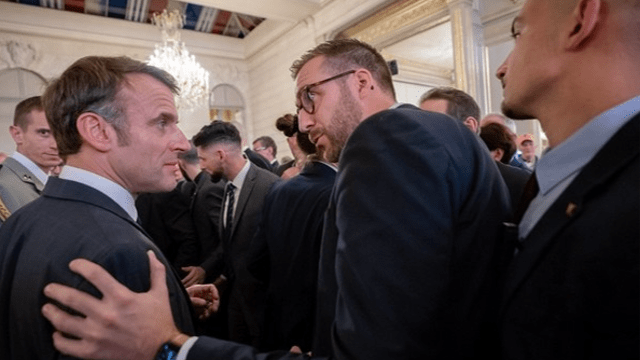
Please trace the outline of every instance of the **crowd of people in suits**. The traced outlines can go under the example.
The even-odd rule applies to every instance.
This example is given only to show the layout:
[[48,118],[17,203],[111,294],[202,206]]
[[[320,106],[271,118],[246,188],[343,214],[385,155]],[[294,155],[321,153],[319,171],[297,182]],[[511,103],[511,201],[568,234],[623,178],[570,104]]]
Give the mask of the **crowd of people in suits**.
[[[443,86],[426,92],[417,106],[398,103],[387,63],[376,49],[356,39],[324,41],[295,61],[290,69],[297,85],[296,114],[283,115],[275,125],[286,136],[295,159],[281,165],[276,161],[277,147],[271,137],[259,136],[245,149],[242,129],[229,122],[212,121],[188,141],[178,128],[173,96],[177,90],[174,79],[162,70],[125,57],[86,57],[73,64],[38,97],[19,104],[11,131],[18,148],[0,167],[0,357],[8,359],[42,359],[65,355],[93,359],[305,359],[311,357],[326,359],[571,359],[638,358],[640,347],[639,292],[640,194],[640,68],[632,55],[640,55],[640,43],[632,36],[624,36],[627,27],[639,25],[640,7],[627,0],[577,0],[573,1],[527,0],[512,27],[517,45],[496,73],[504,88],[503,114],[490,114],[483,118],[473,97],[458,89]],[[538,158],[531,134],[517,135],[507,126],[507,119],[539,118],[551,148]],[[66,163],[58,176],[46,177],[63,159]],[[535,68],[528,62],[542,52],[545,56]],[[606,58],[610,67],[598,66]]]

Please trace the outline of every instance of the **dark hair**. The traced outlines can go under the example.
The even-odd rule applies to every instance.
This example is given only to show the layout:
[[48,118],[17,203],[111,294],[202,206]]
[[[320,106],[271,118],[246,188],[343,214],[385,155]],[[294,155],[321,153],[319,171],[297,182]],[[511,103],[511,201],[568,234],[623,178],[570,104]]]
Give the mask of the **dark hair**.
[[253,143],[257,142],[261,142],[259,143],[266,148],[270,148],[269,147],[273,149],[273,156],[275,157],[277,153],[277,146],[275,142],[272,137],[266,136],[261,136],[254,140]]
[[241,145],[241,138],[238,129],[233,124],[223,121],[217,120],[203,127],[193,138],[193,142],[196,147],[206,148],[213,144],[222,143],[231,144],[240,147]]
[[48,86],[42,98],[45,113],[58,146],[59,154],[63,156],[77,153],[82,145],[82,140],[78,132],[76,123],[79,116],[84,113],[91,112],[98,114],[113,126],[118,136],[119,143],[125,146],[128,142],[128,123],[125,114],[126,110],[117,95],[126,81],[126,75],[137,73],[150,75],[168,87],[174,95],[178,93],[178,87],[173,77],[163,70],[136,60],[126,57],[109,57],[89,56],[78,60],[64,71],[62,75]]
[[479,123],[480,119],[480,108],[476,102],[470,95],[463,91],[450,87],[438,87],[430,90],[421,96],[419,103],[420,104],[427,100],[446,100],[448,104],[447,109],[447,114],[455,119],[464,122],[468,116],[475,118]]
[[190,145],[190,149],[185,151],[179,152],[178,154],[178,158],[185,161],[186,163],[193,164],[199,163],[199,160],[196,148],[192,140],[189,141]]
[[286,114],[276,120],[276,128],[284,133],[285,136],[288,137],[296,136],[299,148],[307,155],[311,154],[315,154],[317,150],[314,144],[309,140],[308,134],[299,132],[298,123],[298,119],[297,115],[291,114]]
[[35,96],[26,99],[17,104],[15,109],[13,123],[14,126],[17,126],[24,130],[28,127],[29,123],[27,116],[30,113],[35,110],[43,111],[42,101],[40,96]]
[[490,123],[482,127],[480,134],[480,136],[490,150],[492,151],[496,149],[502,149],[504,153],[500,161],[503,163],[508,164],[516,150],[516,145],[511,135],[506,127],[500,124],[494,123]]
[[395,92],[390,71],[387,62],[377,50],[370,45],[361,41],[354,39],[338,39],[322,43],[306,53],[299,59],[293,63],[290,69],[294,80],[303,66],[310,60],[319,56],[325,56],[325,60],[322,66],[333,70],[337,73],[359,68],[367,69],[384,91],[390,94],[395,99]]

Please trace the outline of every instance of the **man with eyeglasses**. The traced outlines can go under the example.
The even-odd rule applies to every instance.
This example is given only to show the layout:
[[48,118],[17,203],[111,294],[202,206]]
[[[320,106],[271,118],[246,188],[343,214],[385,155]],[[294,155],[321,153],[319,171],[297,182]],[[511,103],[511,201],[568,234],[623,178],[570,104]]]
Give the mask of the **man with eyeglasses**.
[[[412,105],[397,104],[389,70],[383,57],[372,47],[355,39],[329,41],[319,45],[293,64],[292,72],[297,82],[297,104],[300,127],[330,162],[341,161],[326,217],[319,271],[314,356],[341,359],[462,359],[488,357],[497,283],[500,227],[509,210],[507,191],[494,162],[464,125],[444,115],[423,111]],[[62,351],[91,358],[131,358],[150,359],[161,345],[173,347],[188,359],[227,358],[231,359],[304,358],[293,354],[258,354],[250,347],[205,337],[185,339],[166,319],[166,309],[148,306],[148,298],[166,297],[162,282],[154,283],[150,292],[141,294],[120,291],[117,296],[126,298],[122,304],[109,289],[115,283],[93,264],[81,260],[77,269],[102,291],[104,298],[88,307],[73,290],[54,285],[47,288],[46,295],[85,314],[86,319],[70,317],[50,304],[43,311],[58,330],[77,336],[83,340],[61,339],[57,344]],[[112,306],[101,303],[115,301],[132,316],[110,321],[111,327],[100,325],[101,312]],[[123,334],[136,338],[143,336],[148,340],[144,349],[114,340]],[[105,337],[95,342],[86,336],[87,319],[97,328],[91,333]],[[96,351],[81,349],[83,342]]]
[[262,156],[266,159],[269,163],[270,168],[268,170],[275,173],[277,169],[280,165],[276,157],[277,153],[277,146],[274,140],[269,136],[261,136],[253,141],[253,151]]

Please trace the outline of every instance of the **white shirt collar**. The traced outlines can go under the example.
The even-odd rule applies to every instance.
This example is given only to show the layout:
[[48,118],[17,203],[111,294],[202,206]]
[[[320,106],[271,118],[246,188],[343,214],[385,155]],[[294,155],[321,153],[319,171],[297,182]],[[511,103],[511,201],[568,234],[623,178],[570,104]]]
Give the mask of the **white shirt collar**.
[[[240,171],[232,181],[233,185],[235,186],[237,190],[241,189],[247,175],[251,163],[249,160],[245,159],[245,163],[243,167]],[[235,193],[239,194],[239,190]]]
[[571,175],[581,170],[619,129],[625,125],[628,121],[640,111],[640,95],[604,112],[596,117],[559,145],[546,153],[536,164],[536,173],[541,193],[545,194],[552,190],[557,184]]
[[46,184],[48,179],[48,175],[38,166],[32,161],[28,158],[22,154],[16,151],[12,156],[13,159],[17,161],[31,172],[42,184]]
[[120,185],[108,179],[86,170],[66,165],[65,165],[60,173],[59,178],[78,182],[91,187],[101,192],[110,198],[126,211],[133,220],[137,222],[138,214],[135,206],[135,202],[134,198],[130,192]]

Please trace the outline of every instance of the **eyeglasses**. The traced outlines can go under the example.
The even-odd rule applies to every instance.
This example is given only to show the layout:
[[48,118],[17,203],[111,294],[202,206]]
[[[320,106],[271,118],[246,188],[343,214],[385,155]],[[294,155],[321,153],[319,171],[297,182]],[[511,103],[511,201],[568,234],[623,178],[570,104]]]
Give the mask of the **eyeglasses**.
[[311,84],[305,86],[299,90],[296,97],[297,101],[296,108],[297,106],[297,112],[299,115],[300,110],[303,109],[309,114],[314,114],[315,110],[315,104],[314,106],[313,96],[311,93],[312,88],[347,75],[351,74],[356,72],[356,70],[349,70],[351,71],[344,72],[324,80]]
[[259,148],[254,148],[255,153],[256,152],[260,151],[265,150],[268,148],[266,147],[257,147]]

